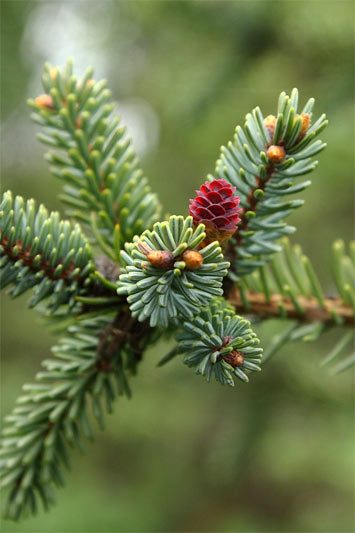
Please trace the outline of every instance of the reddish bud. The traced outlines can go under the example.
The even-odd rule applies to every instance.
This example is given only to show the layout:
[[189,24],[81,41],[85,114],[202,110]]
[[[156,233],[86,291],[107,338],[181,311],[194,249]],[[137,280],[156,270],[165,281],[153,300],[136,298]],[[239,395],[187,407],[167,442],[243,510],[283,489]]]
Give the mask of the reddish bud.
[[186,264],[187,269],[190,270],[196,270],[200,268],[202,266],[203,262],[203,258],[201,254],[197,251],[191,250],[186,250],[182,255],[182,259]]
[[272,145],[268,148],[267,152],[267,156],[270,161],[274,163],[278,163],[282,162],[286,155],[286,151],[285,150],[282,146]]
[[239,367],[243,365],[244,361],[244,357],[240,352],[236,351],[232,351],[232,352],[224,356],[223,355],[223,360],[224,360],[233,367]]
[[239,214],[240,210],[239,207],[240,198],[235,195],[236,188],[223,179],[217,179],[210,182],[206,181],[196,192],[196,197],[190,200],[189,209],[189,213],[193,218],[195,225],[202,223],[206,226],[207,241],[217,240],[221,242],[231,237],[235,232],[240,219]]
[[310,126],[311,122],[311,117],[310,115],[306,113],[304,113],[300,114],[302,122],[301,129],[299,137],[299,140],[303,138],[306,134]]
[[147,259],[150,263],[153,266],[160,269],[168,270],[172,268],[174,264],[174,257],[172,252],[163,250],[160,251],[152,250],[147,253]]
[[50,95],[44,94],[35,98],[35,104],[43,109],[51,110],[55,109],[52,97]]

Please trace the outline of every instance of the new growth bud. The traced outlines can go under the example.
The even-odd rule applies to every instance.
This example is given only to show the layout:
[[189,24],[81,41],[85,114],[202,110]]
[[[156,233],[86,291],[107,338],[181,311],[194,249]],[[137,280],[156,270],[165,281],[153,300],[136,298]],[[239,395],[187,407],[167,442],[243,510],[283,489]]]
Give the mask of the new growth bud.
[[274,135],[276,123],[277,118],[273,115],[268,115],[264,120],[264,125],[265,127],[268,131],[270,135],[271,140],[272,139]]
[[279,163],[283,161],[286,155],[286,151],[285,150],[282,146],[272,145],[268,148],[267,152],[267,156],[269,160],[273,163]]
[[236,351],[233,351],[227,355],[223,356],[223,359],[233,367],[239,367],[243,365],[244,361],[244,357],[240,352]]
[[310,126],[311,122],[311,117],[310,115],[306,113],[303,113],[299,116],[301,116],[302,123],[301,130],[299,137],[299,140],[303,138],[306,134]]
[[47,94],[37,96],[34,101],[36,105],[43,109],[51,110],[51,111],[55,109],[54,103],[52,98],[51,96]]
[[159,269],[168,270],[172,268],[174,264],[174,257],[172,252],[164,250],[151,250],[146,254],[147,259],[151,265]]
[[196,270],[200,268],[202,266],[203,262],[203,258],[201,254],[197,251],[193,250],[186,250],[182,255],[182,259],[186,264],[186,268],[189,270]]
[[190,200],[189,209],[189,213],[193,218],[195,226],[201,223],[205,224],[207,238],[205,242],[211,242],[215,240],[222,242],[231,237],[235,232],[240,219],[239,215],[240,211],[239,207],[240,198],[235,194],[236,188],[223,179],[216,179],[210,182],[206,181],[196,192],[196,196]]

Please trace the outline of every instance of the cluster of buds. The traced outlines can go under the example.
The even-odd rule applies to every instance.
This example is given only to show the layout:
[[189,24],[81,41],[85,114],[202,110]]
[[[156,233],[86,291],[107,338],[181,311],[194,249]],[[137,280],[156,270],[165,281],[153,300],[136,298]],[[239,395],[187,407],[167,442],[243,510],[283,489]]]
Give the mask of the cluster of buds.
[[[216,179],[211,181],[206,181],[196,192],[196,196],[190,200],[189,207],[189,213],[193,219],[194,225],[204,224],[205,228],[206,237],[199,247],[203,247],[214,241],[223,242],[235,233],[239,220],[239,205],[240,199],[235,193],[236,188],[223,179]],[[194,271],[200,269],[203,264],[203,256],[198,249],[187,249],[176,257],[171,250],[152,250],[142,242],[139,242],[138,247],[141,253],[145,255],[148,263],[157,269],[166,270],[170,270],[174,269],[176,263],[184,263],[184,268],[189,271]]]
[[235,194],[236,188],[223,179],[217,179],[210,181],[206,181],[196,192],[196,196],[190,200],[189,207],[189,213],[193,218],[195,226],[201,223],[205,224],[206,237],[205,244],[215,241],[223,242],[231,237],[235,232],[240,221],[240,211],[239,206],[240,198]]
[[169,251],[165,250],[152,250],[145,252],[147,259],[152,266],[159,269],[166,270],[171,270],[174,266],[175,261],[182,261],[186,264],[186,269],[190,271],[198,270],[202,266],[203,262],[203,257],[198,251],[194,250],[185,250],[182,255],[178,257],[174,257],[173,253]]
[[[284,146],[282,140],[278,146],[273,144],[268,147],[266,154],[268,158],[271,163],[276,164],[280,163],[284,160],[286,156],[286,152]],[[296,115],[294,120],[301,118],[301,128],[300,133],[297,139],[297,143],[305,136],[310,126],[311,120],[310,114],[304,113],[300,114],[302,115]],[[273,139],[275,131],[276,124],[277,118],[273,115],[268,115],[264,120],[264,125],[269,134],[270,139]]]

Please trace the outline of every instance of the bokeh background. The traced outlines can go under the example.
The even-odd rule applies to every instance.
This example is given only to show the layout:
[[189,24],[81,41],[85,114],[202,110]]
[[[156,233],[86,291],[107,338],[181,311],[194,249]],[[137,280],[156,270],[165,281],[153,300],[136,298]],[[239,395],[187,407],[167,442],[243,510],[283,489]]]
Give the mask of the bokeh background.
[[[298,86],[303,102],[312,95],[317,98],[316,111],[328,114],[331,125],[321,136],[329,144],[313,177],[313,186],[304,193],[306,204],[291,220],[299,229],[293,240],[300,243],[313,260],[330,292],[330,246],[335,237],[351,238],[352,211],[354,125],[353,116],[354,78],[353,1],[340,1],[102,1],[2,1],[2,47],[1,108],[2,187],[42,201],[50,208],[60,208],[56,197],[61,185],[50,176],[26,106],[26,98],[40,93],[40,75],[44,60],[60,65],[71,55],[80,74],[89,63],[95,67],[97,77],[107,77],[123,121],[127,124],[153,187],[159,192],[167,212],[186,213],[187,201],[208,171],[212,172],[220,145],[230,139],[235,126],[253,106],[260,105],[266,114],[274,112],[279,92]],[[350,372],[334,377],[319,367],[322,355],[337,339],[331,334],[315,345],[294,344],[282,350],[249,385],[239,385],[237,391],[206,383],[177,361],[159,370],[154,367],[167,348],[162,344],[147,353],[139,374],[132,382],[134,399],[118,401],[115,414],[107,418],[107,431],[98,433],[95,445],[88,445],[85,456],[75,452],[66,489],[59,491],[56,509],[20,524],[3,522],[2,531],[23,533],[130,532],[346,532],[354,531],[353,376]],[[53,342],[36,314],[25,309],[26,298],[14,301],[2,297],[2,329],[1,414],[9,413],[24,381],[31,380]],[[280,325],[275,322],[258,327],[265,342]]]

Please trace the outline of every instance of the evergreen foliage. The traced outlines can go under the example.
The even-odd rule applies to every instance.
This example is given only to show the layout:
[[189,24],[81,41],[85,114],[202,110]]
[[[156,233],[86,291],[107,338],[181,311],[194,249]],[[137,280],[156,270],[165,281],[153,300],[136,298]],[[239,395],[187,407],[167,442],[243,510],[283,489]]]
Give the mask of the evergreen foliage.
[[[140,321],[150,318],[150,325],[168,327],[170,319],[179,317],[192,318],[202,306],[207,304],[214,296],[223,294],[222,283],[223,276],[227,274],[229,263],[223,260],[222,249],[216,241],[199,248],[198,252],[201,256],[202,264],[192,270],[184,259],[186,252],[195,250],[202,245],[206,237],[205,228],[203,224],[198,225],[194,230],[192,217],[172,216],[168,221],[155,224],[152,231],[147,230],[139,237],[135,238],[134,242],[126,245],[126,251],[121,254],[126,266],[120,277],[118,294],[128,294],[128,300],[133,317],[137,316]],[[171,254],[171,263],[155,266],[147,261],[147,257],[151,251],[164,252]]]
[[55,212],[49,213],[43,205],[37,206],[34,200],[25,201],[19,196],[14,198],[9,190],[4,194],[0,207],[1,250],[1,287],[12,286],[10,293],[12,297],[19,296],[29,289],[34,288],[29,304],[32,308],[49,296],[48,306],[53,312],[62,304],[68,304],[71,308],[75,303],[75,296],[86,292],[90,281],[90,275],[94,269],[94,264],[90,247],[79,226],[60,219],[59,213]]
[[209,307],[202,309],[200,313],[190,321],[185,321],[177,337],[179,342],[177,352],[185,355],[184,362],[187,366],[196,368],[196,374],[202,374],[209,382],[213,374],[217,381],[224,385],[234,386],[236,377],[245,382],[249,382],[248,371],[260,371],[262,349],[257,346],[260,342],[253,330],[249,321],[236,315],[232,307],[225,304],[224,300],[215,300]]
[[[111,324],[115,316],[112,312],[98,317],[84,319],[69,328],[66,335],[52,348],[53,358],[43,361],[43,370],[37,374],[35,382],[23,386],[24,393],[18,399],[12,414],[6,417],[6,421],[0,454],[1,474],[1,487],[11,487],[6,512],[8,517],[15,519],[36,512],[40,502],[46,510],[54,503],[53,487],[64,485],[63,469],[69,467],[69,449],[75,447],[82,448],[82,438],[93,439],[92,417],[96,419],[100,427],[103,428],[103,415],[105,411],[111,413],[114,401],[118,395],[131,395],[127,378],[127,344],[110,344]],[[101,353],[105,342],[108,349]]]
[[32,119],[44,129],[38,136],[38,140],[52,148],[46,155],[52,173],[64,182],[64,191],[60,198],[68,207],[68,215],[90,227],[103,251],[117,258],[111,251],[118,248],[151,225],[158,219],[159,207],[156,195],[151,192],[147,179],[139,167],[139,162],[119,118],[114,114],[115,106],[112,102],[106,80],[93,81],[93,69],[89,68],[80,80],[73,73],[72,62],[68,61],[66,67],[62,70],[47,64],[42,78],[45,94],[33,100],[29,100],[29,105],[33,110]]
[[220,157],[216,163],[215,176],[225,179],[237,187],[242,210],[242,220],[237,234],[230,247],[230,252],[232,263],[230,274],[234,280],[238,279],[264,264],[272,254],[282,249],[277,241],[283,236],[292,234],[296,229],[285,222],[285,218],[304,203],[302,199],[286,200],[285,196],[300,193],[312,183],[308,180],[297,183],[298,178],[313,171],[318,163],[312,159],[327,145],[315,139],[328,123],[324,114],[311,123],[314,98],[310,98],[298,115],[298,92],[295,88],[289,96],[282,92],[278,101],[277,117],[270,115],[265,118],[258,106],[246,116],[244,129],[237,125],[233,141],[222,147]]
[[[333,271],[337,295],[327,296],[309,260],[284,237],[295,231],[284,220],[303,200],[285,200],[284,196],[300,192],[311,183],[295,181],[315,168],[314,156],[326,146],[315,138],[327,123],[324,115],[312,121],[313,98],[298,114],[298,92],[280,96],[277,115],[264,118],[258,107],[246,117],[245,129],[237,127],[234,141],[223,148],[214,173],[190,202],[191,216],[174,216],[159,222],[159,203],[144,177],[124,129],[120,125],[104,81],[94,82],[90,68],[81,80],[75,77],[70,61],[63,70],[46,65],[43,77],[44,94],[30,101],[34,120],[44,128],[38,138],[53,149],[47,155],[53,174],[64,181],[63,200],[74,223],[61,220],[58,213],[48,213],[44,207],[5,192],[1,206],[1,287],[9,286],[12,297],[33,288],[32,307],[46,299],[50,322],[67,331],[53,349],[53,358],[43,362],[43,369],[19,398],[11,415],[6,418],[0,453],[0,476],[9,496],[5,515],[16,520],[36,512],[40,500],[46,509],[53,503],[53,487],[61,485],[70,447],[79,446],[83,437],[92,438],[91,416],[102,425],[104,409],[111,413],[113,402],[119,394],[129,395],[128,375],[135,373],[145,350],[164,333],[176,335],[177,343],[161,364],[181,354],[185,363],[209,380],[213,377],[222,384],[233,386],[237,378],[246,382],[251,372],[260,370],[263,350],[251,324],[271,317],[283,320],[280,333],[265,350],[264,361],[290,340],[312,341],[331,328],[339,330],[339,340],[323,363],[330,363],[345,352],[351,343],[354,301],[354,246],[348,255],[341,240],[334,244]],[[354,365],[354,356],[346,356],[331,369],[335,373]],[[98,247],[104,256],[94,256]]]
[[[327,296],[309,258],[305,255],[299,245],[292,246],[286,237],[280,241],[282,251],[274,255],[269,262],[240,280],[237,285],[238,289],[229,299],[238,312],[261,316],[264,320],[270,318],[288,319],[292,325],[275,336],[264,352],[263,363],[278,352],[286,343],[293,341],[314,342],[323,334],[334,328],[338,330],[339,340],[336,345],[324,359],[322,365],[330,363],[345,352],[347,348],[351,349],[353,334],[347,330],[353,323],[355,303],[355,288],[354,284],[355,272],[355,242],[350,243],[348,254],[343,241],[339,240],[334,243],[332,257],[333,291],[331,296]],[[354,364],[354,356],[350,353],[331,370],[336,373],[345,370]]]

